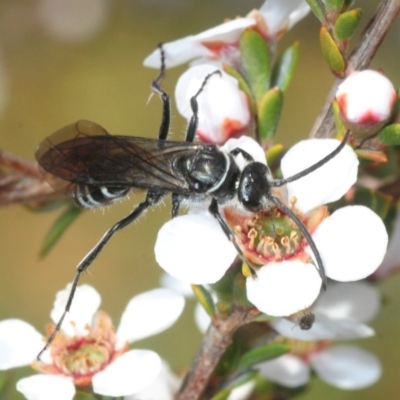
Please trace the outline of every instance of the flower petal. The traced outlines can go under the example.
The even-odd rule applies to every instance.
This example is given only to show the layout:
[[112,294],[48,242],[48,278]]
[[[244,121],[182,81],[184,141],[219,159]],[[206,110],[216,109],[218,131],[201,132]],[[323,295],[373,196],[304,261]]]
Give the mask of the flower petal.
[[259,10],[261,12],[266,22],[268,30],[268,36],[273,36],[277,35],[278,37],[284,32],[290,29],[310,12],[310,8],[304,0],[267,0]]
[[[199,58],[208,58],[210,59],[214,57],[214,53],[206,47],[207,42],[218,42],[222,45],[224,42],[227,46],[237,41],[242,31],[250,26],[255,25],[256,21],[252,18],[239,18],[227,22],[207,30],[196,35],[189,36],[175,41],[163,44],[163,48],[165,53],[165,64],[168,69]],[[154,68],[160,68],[160,54],[158,48],[144,60],[144,66]]]
[[354,346],[345,346],[344,345],[330,348],[312,358],[312,365],[322,380],[341,389],[349,390],[360,389],[367,387],[378,381],[382,373],[382,367],[380,362],[376,356],[364,350]]
[[127,342],[131,342],[139,340],[161,332],[172,326],[182,313],[184,307],[185,301],[183,296],[168,289],[159,288],[143,293],[131,299],[122,315],[120,324],[116,334],[119,346],[123,346]]
[[162,361],[156,353],[148,350],[132,350],[123,354],[105,369],[94,375],[92,382],[94,392],[106,396],[126,396],[135,394],[141,391],[150,385],[157,377],[161,370]]
[[[98,292],[91,285],[82,285],[77,287],[71,307],[70,312],[66,314],[64,321],[61,328],[64,332],[70,336],[87,334],[86,325],[92,323],[92,320],[101,303],[101,298]],[[56,294],[56,299],[50,315],[54,323],[57,323],[65,309],[66,304],[70,293],[71,285],[69,283],[66,288]]]
[[376,315],[380,309],[381,303],[381,297],[379,292],[375,286],[365,281],[351,282],[346,283],[338,282],[330,282],[326,291],[321,294],[313,306],[313,312],[322,314],[332,319],[352,319],[361,322],[368,322]]
[[320,293],[321,285],[321,279],[314,265],[295,260],[296,261],[285,261],[267,264],[259,269],[256,273],[256,277],[247,278],[246,286],[248,299],[261,311],[271,316],[286,316],[292,314],[309,307],[316,299]]
[[194,295],[190,284],[177,279],[165,272],[161,275],[160,279],[160,283],[161,287],[169,289],[184,296],[186,298],[190,298],[194,297]]
[[322,222],[314,233],[313,238],[322,258],[327,276],[334,280],[343,281],[351,281],[363,279],[371,274],[378,268],[385,254],[388,242],[388,236],[384,225],[380,217],[367,207],[361,206],[347,206],[336,211]]
[[194,313],[194,317],[196,325],[200,331],[202,333],[206,332],[211,322],[211,318],[210,317],[202,306],[198,303],[197,302],[195,308]]
[[163,269],[176,278],[191,283],[196,284],[215,283],[221,278],[237,256],[236,250],[232,243],[227,239],[218,223],[214,217],[207,213],[198,213],[179,216],[169,221],[160,229],[155,246],[155,252],[156,260]]
[[126,396],[123,400],[161,400],[173,400],[179,388],[181,381],[171,370],[167,363],[163,362],[158,376],[157,376],[156,380],[151,383],[150,386],[141,391],[137,394],[133,396]]
[[[254,161],[260,162],[266,165],[266,157],[265,152],[259,144],[253,139],[247,136],[241,136],[238,138],[232,138],[227,141],[224,145],[220,147],[221,151],[229,153],[238,148],[243,150],[253,157]],[[235,157],[235,159],[241,170],[247,162],[243,158],[242,165],[238,160],[239,156]]]
[[[346,145],[339,154],[315,171],[297,180],[287,184],[289,198],[296,197],[297,201],[296,205],[302,212],[306,212],[318,206],[332,202],[341,198],[350,188],[356,182],[359,162],[355,153],[351,147]],[[296,174],[313,165],[330,153],[341,143],[335,139],[310,139],[299,142],[295,145],[286,153],[281,162],[281,169],[284,178],[288,178]]]
[[72,378],[59,375],[44,375],[38,374],[19,380],[16,385],[16,389],[24,395],[29,400],[72,400],[75,394],[75,389]]
[[[189,36],[169,43],[163,44],[163,47],[165,55],[165,62],[166,68],[171,68],[185,63],[193,59],[211,57],[213,53],[196,40],[194,36]],[[149,56],[145,58],[143,65],[147,67],[159,69],[160,68],[161,60],[159,49],[155,49]]]
[[256,367],[261,375],[271,381],[287,387],[293,388],[305,385],[310,379],[310,371],[308,365],[298,357],[288,354],[286,354],[273,360],[259,364]]
[[249,381],[244,383],[234,388],[229,395],[227,399],[228,400],[248,400],[253,391],[256,385],[256,384],[255,380],[251,380]]
[[0,322],[0,370],[6,370],[11,368],[29,365],[35,360],[39,352],[44,347],[43,336],[31,325],[22,320],[16,319],[8,319]]
[[274,319],[271,324],[277,332],[283,336],[294,339],[305,341],[334,340],[347,340],[374,336],[375,331],[372,328],[357,321],[346,319],[331,319],[325,316],[315,313],[315,321],[310,330],[302,330],[291,321],[281,318]]
[[[220,75],[213,75],[207,82],[202,91],[201,95],[197,97],[198,109],[198,118],[197,135],[203,141],[216,144],[223,143],[232,136],[237,134],[245,129],[250,120],[250,112],[246,96],[239,88],[238,82],[235,78],[220,70]],[[179,79],[175,91],[176,104],[180,113],[188,120],[193,116],[193,112],[190,106],[190,100],[199,90],[202,86],[206,76],[218,70],[215,65],[209,64],[201,64],[192,67],[185,71]]]

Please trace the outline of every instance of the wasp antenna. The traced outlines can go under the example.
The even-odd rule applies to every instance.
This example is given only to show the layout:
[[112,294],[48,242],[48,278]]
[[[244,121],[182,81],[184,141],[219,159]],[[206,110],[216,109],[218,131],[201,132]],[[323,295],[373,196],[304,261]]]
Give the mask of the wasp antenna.
[[297,180],[307,175],[316,170],[325,164],[333,158],[343,149],[347,142],[349,138],[350,134],[350,130],[347,130],[345,135],[343,139],[339,145],[330,153],[319,161],[313,165],[294,175],[288,178],[284,179],[279,179],[272,182],[271,185],[274,187],[279,187],[290,182]]
[[318,271],[320,276],[322,280],[322,286],[324,290],[326,290],[327,284],[327,279],[325,271],[321,257],[319,252],[310,234],[305,226],[302,222],[293,211],[281,202],[278,198],[274,196],[270,196],[269,199],[271,201],[277,206],[285,212],[296,224],[307,241],[315,257],[318,267]]

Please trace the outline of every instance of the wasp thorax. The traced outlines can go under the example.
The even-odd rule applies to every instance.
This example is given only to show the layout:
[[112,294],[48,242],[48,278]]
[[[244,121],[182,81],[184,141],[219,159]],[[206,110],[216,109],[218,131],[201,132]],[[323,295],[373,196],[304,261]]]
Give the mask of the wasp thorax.
[[[238,214],[236,210],[232,209],[226,209],[225,214],[226,220],[235,233],[237,242],[248,260],[257,265],[264,265],[273,261],[277,262],[297,258],[305,262],[309,261],[309,255],[304,250],[309,245],[301,231],[291,217],[275,206],[253,214],[244,215]],[[306,214],[302,214],[295,206],[293,201],[291,209],[302,222],[309,232],[312,233],[320,223],[328,214],[327,208],[323,206],[317,208]]]

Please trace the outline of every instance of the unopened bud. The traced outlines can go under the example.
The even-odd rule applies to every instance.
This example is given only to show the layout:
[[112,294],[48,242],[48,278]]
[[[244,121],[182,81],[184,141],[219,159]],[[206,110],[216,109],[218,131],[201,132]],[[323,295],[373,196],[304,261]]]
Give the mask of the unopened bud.
[[380,73],[372,70],[365,70],[361,71],[356,71],[349,75],[339,86],[336,95],[336,99],[339,105],[341,116],[345,125],[359,138],[365,138],[375,133],[385,125],[391,117],[395,103],[397,99],[397,94],[390,80]]
[[[216,74],[208,79],[201,93],[197,96],[198,110],[198,124],[196,134],[202,141],[215,144],[224,144],[229,138],[237,136],[243,133],[250,121],[250,114],[249,105],[245,94],[239,89],[237,80],[221,70],[221,74]],[[211,74],[218,69],[215,65],[209,64],[202,64],[190,68],[180,77],[176,87],[175,94],[177,107],[180,113],[188,120],[192,117],[193,113],[190,106],[190,98],[194,96],[202,86],[207,75]]]

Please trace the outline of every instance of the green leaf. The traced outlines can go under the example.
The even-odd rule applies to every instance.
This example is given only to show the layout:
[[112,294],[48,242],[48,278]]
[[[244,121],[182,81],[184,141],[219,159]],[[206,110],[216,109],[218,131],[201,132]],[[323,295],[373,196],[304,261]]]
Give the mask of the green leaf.
[[381,141],[385,144],[389,146],[391,146],[400,145],[400,123],[395,123],[397,124],[392,124],[387,126],[380,132],[378,136]]
[[241,358],[238,365],[238,370],[245,370],[251,368],[253,365],[276,358],[290,351],[290,345],[283,343],[272,343],[255,348],[244,354]]
[[213,299],[211,295],[202,285],[198,285],[192,284],[191,286],[194,293],[197,299],[202,306],[210,317],[213,317],[215,313],[215,305]]
[[258,105],[258,129],[259,137],[264,141],[272,139],[274,135],[278,125],[280,118],[283,105],[283,92],[277,88],[272,88],[263,96]]
[[351,38],[359,24],[362,14],[362,8],[358,8],[343,13],[339,16],[335,23],[334,28],[334,33],[336,38],[340,41],[347,40]]
[[81,214],[82,210],[71,204],[60,216],[54,223],[47,234],[41,249],[40,250],[40,257],[45,257],[62,236],[70,225],[74,222],[77,217]]
[[14,383],[13,377],[11,373],[7,371],[3,371],[0,375],[0,400],[5,400],[10,399],[11,391],[11,390],[15,390],[15,381]]
[[252,308],[253,304],[248,300],[247,294],[246,283],[246,279],[244,275],[240,273],[238,273],[234,282],[233,289],[234,300],[244,307],[248,308]]
[[239,85],[239,89],[243,91],[250,100],[252,99],[252,95],[251,90],[248,84],[242,74],[235,68],[229,65],[225,64],[223,66],[223,70],[228,74],[237,79]]
[[247,30],[242,33],[240,40],[240,48],[245,75],[250,87],[256,102],[263,97],[265,93],[270,87],[270,77],[271,73],[270,68],[270,51],[263,37],[257,32],[253,30]]
[[222,378],[226,376],[234,370],[235,370],[240,358],[241,353],[240,350],[240,340],[234,340],[233,342],[227,349],[220,359],[214,373],[219,377]]
[[271,166],[280,155],[282,154],[284,147],[282,144],[275,144],[269,148],[268,149],[266,152],[266,162],[268,166]]
[[284,51],[275,64],[273,68],[271,82],[271,86],[275,86],[279,87],[282,92],[285,92],[289,85],[293,77],[295,69],[297,65],[299,53],[299,43],[297,42]]
[[334,74],[340,76],[342,75],[345,69],[345,62],[343,57],[337,45],[329,33],[326,27],[322,25],[320,32],[320,41],[322,53],[328,65]]
[[323,4],[324,3],[326,7],[326,11],[335,11],[339,12],[342,8],[344,1],[345,0],[323,0]]
[[356,191],[354,199],[354,203],[359,205],[363,205],[368,207],[381,217],[383,220],[389,211],[392,201],[392,197],[382,193],[369,189],[360,189]]
[[321,2],[317,0],[306,0],[307,3],[310,7],[312,11],[315,15],[321,22],[325,20],[325,13],[324,9],[321,5]]

